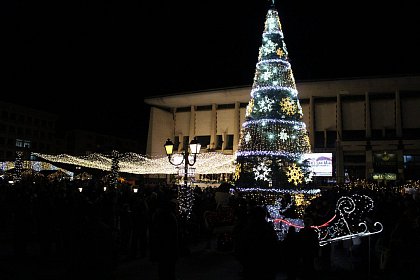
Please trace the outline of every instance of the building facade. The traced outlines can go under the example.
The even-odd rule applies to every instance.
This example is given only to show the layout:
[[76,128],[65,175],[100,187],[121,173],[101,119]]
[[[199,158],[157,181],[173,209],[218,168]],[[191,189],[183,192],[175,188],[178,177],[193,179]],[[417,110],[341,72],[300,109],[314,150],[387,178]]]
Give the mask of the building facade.
[[23,152],[23,159],[29,160],[31,152],[47,154],[56,154],[67,153],[71,155],[85,155],[96,152],[103,153],[109,153],[113,150],[117,150],[120,152],[139,152],[139,146],[136,140],[84,130],[71,130],[65,127],[58,129],[59,122],[59,116],[51,113],[38,110],[27,107],[0,101],[0,162],[11,161],[15,160],[17,151]]
[[0,161],[14,161],[16,156],[16,151],[22,151],[27,158],[30,151],[38,151],[42,153],[56,153],[62,150],[64,144],[55,136],[56,128],[57,116],[53,114],[5,102],[0,102]]
[[[358,78],[334,80],[297,82],[298,94],[303,111],[303,118],[308,130],[311,144],[312,152],[329,152],[333,153],[334,178],[341,183],[347,176],[353,179],[398,180],[420,179],[420,74],[411,76]],[[250,98],[251,87],[221,89],[147,98],[143,101],[150,106],[149,130],[147,144],[147,156],[164,156],[163,144],[167,138],[171,138],[180,152],[194,136],[202,145],[203,151],[219,151],[230,155],[236,151],[239,141],[241,125],[244,121],[246,107]]]
[[116,150],[119,152],[136,152],[139,150],[137,141],[111,135],[107,135],[85,130],[74,129],[66,132],[66,152],[72,155],[80,156],[81,155],[86,155],[97,152],[98,153],[104,153],[111,154],[112,150]]

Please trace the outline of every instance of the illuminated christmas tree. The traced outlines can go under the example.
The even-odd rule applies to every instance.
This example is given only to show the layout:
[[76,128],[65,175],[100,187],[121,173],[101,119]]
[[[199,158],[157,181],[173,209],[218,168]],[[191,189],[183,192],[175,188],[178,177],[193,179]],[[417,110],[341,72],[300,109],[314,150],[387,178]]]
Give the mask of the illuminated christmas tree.
[[266,191],[293,190],[301,189],[305,182],[304,178],[308,173],[307,167],[301,160],[304,153],[310,152],[310,144],[306,126],[302,119],[303,115],[299,100],[294,77],[291,67],[278,13],[273,3],[270,7],[266,16],[265,26],[260,49],[251,94],[251,98],[247,106],[245,120],[242,126],[240,140],[236,157],[235,185],[239,191],[257,191],[262,192]]

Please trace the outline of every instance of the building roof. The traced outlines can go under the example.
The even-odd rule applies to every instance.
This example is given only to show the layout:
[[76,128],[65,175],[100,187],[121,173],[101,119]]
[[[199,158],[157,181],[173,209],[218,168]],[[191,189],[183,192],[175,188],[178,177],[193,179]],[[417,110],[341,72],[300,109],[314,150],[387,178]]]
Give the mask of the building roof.
[[[303,81],[296,83],[300,99],[307,99],[312,96],[317,97],[330,97],[338,94],[359,95],[367,92],[380,93],[401,90],[420,90],[420,75],[411,75],[409,76],[375,77],[359,78],[353,78],[329,80]],[[251,86],[242,86],[242,87],[218,89],[213,89],[205,91],[189,92],[180,93],[162,96],[150,97],[144,99],[144,103],[154,106],[165,108],[176,108],[190,106],[200,106],[214,104],[228,104],[237,102],[248,103],[250,96]]]

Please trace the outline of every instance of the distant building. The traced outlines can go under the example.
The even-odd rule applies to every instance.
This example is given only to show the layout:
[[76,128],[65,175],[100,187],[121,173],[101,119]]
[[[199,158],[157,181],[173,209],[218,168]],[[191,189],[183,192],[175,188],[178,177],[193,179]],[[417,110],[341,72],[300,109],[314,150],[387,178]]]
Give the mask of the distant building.
[[57,115],[5,102],[0,102],[0,161],[13,161],[16,155],[16,151],[24,151],[24,157],[29,157],[29,151],[37,151],[43,153],[55,153],[62,151],[63,143],[56,136],[56,127]]
[[101,153],[111,153],[113,149],[122,152],[137,152],[139,149],[137,141],[131,139],[127,139],[110,135],[102,134],[84,130],[71,130],[66,133],[66,150],[68,154],[75,155],[84,155],[96,152]]
[[[0,101],[0,162],[5,161],[14,161],[16,157],[16,151],[23,151],[24,155],[23,159],[29,159],[30,153],[35,152],[49,154],[57,154],[66,153],[72,155],[86,155],[94,152],[107,153],[115,149],[121,152],[139,152],[138,142],[134,140],[82,130],[74,130],[66,131],[66,128],[57,129],[59,117],[55,114],[50,113],[10,103]],[[65,131],[63,135],[62,131]]]
[[[304,81],[296,83],[303,112],[303,118],[308,130],[311,142],[312,152],[333,152],[334,176],[338,181],[343,181],[346,176],[353,178],[386,178],[390,180],[420,179],[420,120],[419,116],[420,100],[420,74],[411,76],[362,78],[317,81]],[[241,87],[182,93],[173,95],[145,98],[145,103],[151,105],[147,146],[147,154],[151,156],[164,156],[163,144],[167,138],[171,138],[180,152],[194,136],[202,143],[203,153],[206,149],[232,154],[237,150],[240,134],[240,129],[245,117],[246,106],[250,98],[251,87]]]

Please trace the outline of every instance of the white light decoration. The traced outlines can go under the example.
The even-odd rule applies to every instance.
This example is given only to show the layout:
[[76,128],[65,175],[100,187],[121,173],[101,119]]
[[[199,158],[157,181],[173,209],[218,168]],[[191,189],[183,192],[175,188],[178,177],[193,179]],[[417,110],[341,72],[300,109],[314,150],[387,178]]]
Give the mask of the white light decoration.
[[[24,168],[24,169],[31,170],[38,172],[45,170],[53,170],[60,171],[66,173],[69,177],[73,177],[74,173],[63,169],[53,165],[51,163],[38,161],[23,161],[22,164]],[[15,162],[7,161],[3,162],[0,162],[0,170],[5,171],[15,168]]]
[[271,168],[267,166],[266,165],[263,161],[259,165],[253,168],[254,174],[256,180],[261,180],[268,181],[270,180],[270,176]]
[[289,137],[287,133],[286,134],[285,129],[281,129],[283,130],[281,131],[279,136],[282,141],[286,141]]
[[306,129],[306,124],[303,122],[299,122],[287,120],[277,119],[260,119],[258,120],[253,120],[247,121],[242,124],[242,127],[246,127],[249,125],[255,124],[259,124],[263,125],[265,123],[277,123],[289,125],[294,126],[298,129]]
[[[119,154],[119,172],[134,174],[177,174],[178,170],[172,165],[168,161],[166,156],[153,158],[149,158],[143,155],[132,153]],[[206,153],[201,153],[197,155],[197,161],[195,165],[196,171],[195,169],[196,174],[211,174],[234,173],[235,169],[234,159],[234,155],[228,155],[217,152],[208,152]],[[37,153],[32,154],[38,157],[53,162],[62,163],[108,171],[111,169],[112,160],[108,155],[104,155],[97,153],[86,156],[73,156],[65,154],[53,155]],[[6,165],[5,163],[0,166]]]
[[267,55],[271,53],[275,53],[277,48],[278,44],[273,42],[274,41],[268,40],[267,41],[260,49],[261,56],[262,55]]
[[14,181],[17,182],[21,181],[22,177],[23,165],[23,161],[22,156],[23,158],[23,152],[21,151],[16,151],[15,166],[15,172]]
[[245,136],[245,141],[247,144],[250,140],[251,138],[251,134],[250,136],[249,131]]
[[272,192],[280,194],[304,194],[313,195],[320,194],[322,190],[318,189],[274,189],[256,188],[237,188],[237,190],[244,193],[249,192],[265,192],[269,193]]
[[297,156],[296,155],[296,154],[283,151],[243,151],[239,151],[241,152],[236,152],[236,156],[255,156],[253,155],[262,156],[283,156],[292,158]]
[[258,107],[260,112],[268,112],[272,110],[272,105],[274,104],[274,100],[271,99],[266,96],[263,96],[265,97],[258,101]]
[[383,225],[379,222],[373,222],[368,218],[368,214],[373,208],[374,202],[369,196],[356,194],[351,196],[343,196],[337,201],[334,219],[326,225],[322,227],[315,227],[318,230],[320,247],[336,241],[349,239],[366,236],[379,233],[383,230]]
[[[373,209],[373,201],[369,196],[356,194],[351,196],[342,196],[337,202],[335,212],[333,216],[321,224],[310,226],[317,231],[319,244],[320,246],[324,246],[333,242],[367,236],[379,233],[383,230],[383,225],[379,222],[374,222],[368,217],[368,213]],[[272,206],[269,211],[270,215],[270,221],[272,221],[279,238],[279,240],[283,240],[287,233],[289,227],[291,226],[295,227],[297,232],[298,231],[305,226],[302,219],[289,218],[285,217],[281,211],[281,207]]]
[[268,71],[267,71],[262,74],[262,78],[267,81],[268,80],[272,77],[273,73],[272,73]]
[[289,92],[293,96],[297,96],[298,93],[296,89],[288,87],[271,86],[268,86],[264,87],[257,87],[251,90],[251,97],[254,98],[258,96],[261,92],[270,91],[285,91]]

